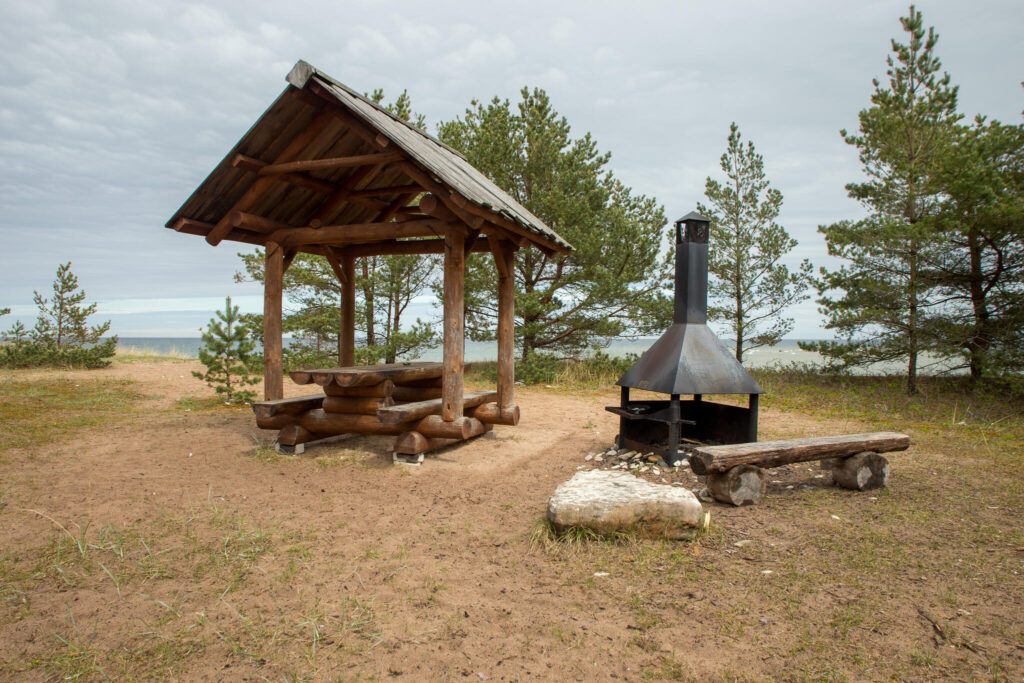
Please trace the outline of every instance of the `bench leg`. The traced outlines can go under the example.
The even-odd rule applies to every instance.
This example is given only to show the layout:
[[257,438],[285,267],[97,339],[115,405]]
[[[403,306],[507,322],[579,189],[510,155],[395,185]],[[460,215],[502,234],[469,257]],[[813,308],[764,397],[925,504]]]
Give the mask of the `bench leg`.
[[889,473],[889,464],[886,458],[874,452],[863,452],[832,463],[833,482],[844,488],[861,491],[882,488],[886,486]]
[[754,465],[742,465],[731,468],[727,472],[708,475],[708,489],[715,500],[737,506],[755,504],[763,498],[766,490],[767,477],[763,469]]

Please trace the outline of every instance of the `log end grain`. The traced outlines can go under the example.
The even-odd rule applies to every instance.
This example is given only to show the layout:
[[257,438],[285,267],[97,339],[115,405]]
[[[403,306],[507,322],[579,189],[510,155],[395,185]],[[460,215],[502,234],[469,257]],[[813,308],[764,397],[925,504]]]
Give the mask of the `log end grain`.
[[714,473],[708,476],[708,489],[715,500],[736,506],[749,505],[755,504],[763,498],[766,490],[767,477],[764,470],[754,465],[740,465],[722,473]]
[[832,466],[833,481],[838,485],[847,489],[862,491],[884,488],[887,484],[890,469],[888,461],[885,457],[873,452],[863,452],[843,459]]

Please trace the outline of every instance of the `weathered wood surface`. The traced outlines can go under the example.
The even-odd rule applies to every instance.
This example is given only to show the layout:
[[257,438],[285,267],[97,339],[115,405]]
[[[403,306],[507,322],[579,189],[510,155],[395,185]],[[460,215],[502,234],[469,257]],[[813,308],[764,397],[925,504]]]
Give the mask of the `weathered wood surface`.
[[754,465],[744,464],[734,467],[723,473],[713,473],[708,478],[708,489],[714,499],[718,501],[736,506],[755,504],[763,498],[766,490],[767,477],[763,469]]
[[886,458],[874,452],[863,452],[840,460],[832,464],[833,481],[842,488],[861,491],[882,488],[886,486],[889,474],[889,464]]
[[[437,398],[417,402],[394,405],[387,407],[382,407],[376,413],[382,422],[389,424],[397,424],[419,419],[429,415],[441,414],[443,398]],[[478,391],[463,395],[463,407],[472,408],[495,400],[498,392],[492,391]]]
[[394,400],[400,402],[415,402],[441,398],[442,390],[440,386],[421,387],[405,385],[395,385],[390,394]]
[[[231,231],[230,218],[231,212],[235,210],[245,210],[251,207],[276,181],[271,177],[258,178],[249,188],[221,218],[206,237],[208,243],[215,246]],[[333,117],[325,113],[320,115],[296,137],[292,141],[281,153],[275,161],[281,162],[294,160],[298,155],[302,153],[331,122]]]
[[282,356],[283,352],[282,327],[283,266],[284,254],[281,245],[268,242],[266,247],[264,289],[263,341],[264,349],[264,400],[274,400],[283,398]]
[[475,408],[472,412],[472,416],[487,424],[497,424],[513,426],[518,425],[520,418],[520,408],[516,405],[503,407],[498,403],[485,403]]
[[469,436],[464,439],[458,438],[428,437],[416,431],[406,432],[397,437],[392,450],[396,453],[406,455],[416,455],[453,445],[481,435],[490,430],[488,424],[472,429]]
[[400,153],[385,152],[343,157],[290,161],[265,165],[257,171],[260,176],[268,176],[277,174],[307,171],[328,170],[340,168],[383,164],[400,160],[404,157]]
[[379,435],[397,435],[408,430],[406,426],[382,424],[375,415],[359,415],[328,412],[322,409],[316,409],[299,415],[297,420],[300,425],[312,432],[328,435],[336,435],[348,433]]
[[465,234],[455,229],[449,229],[445,236],[445,247],[443,281],[443,308],[444,312],[443,331],[443,351],[442,398],[441,415],[447,422],[463,417],[464,310],[464,273],[465,259],[464,244]]
[[389,379],[377,384],[365,386],[345,387],[340,387],[333,384],[324,387],[326,396],[349,397],[367,397],[378,398],[393,397],[394,383]]
[[321,407],[326,395],[322,393],[312,395],[267,401],[255,402],[251,404],[253,411],[257,418],[268,418],[280,415],[292,415]]
[[277,437],[277,441],[280,445],[289,446],[293,446],[322,438],[321,436],[313,433],[301,426],[297,425],[289,425],[281,429]]
[[417,380],[439,378],[442,374],[442,364],[435,362],[417,362],[413,363],[402,363],[293,371],[288,374],[294,382],[301,385],[315,383],[326,388],[331,385],[339,387],[350,387],[375,385],[389,379],[398,384],[406,384]]
[[430,415],[414,423],[403,423],[395,426],[400,427],[402,431],[415,431],[431,438],[451,438],[464,440],[487,431],[490,427],[471,417],[461,417],[449,422],[438,415]]
[[389,397],[353,397],[327,396],[323,402],[322,408],[327,412],[372,415],[377,415],[379,410],[385,410],[394,405],[394,400]]
[[910,444],[910,438],[905,434],[889,432],[875,432],[846,435],[714,446],[703,446],[696,448],[689,459],[694,474],[701,475],[724,472],[739,465],[754,464],[767,468],[825,458],[850,456],[863,451],[886,452],[906,450]]
[[394,452],[405,455],[415,455],[447,446],[463,442],[460,439],[430,438],[414,431],[404,433],[398,436],[393,447]]
[[[498,273],[498,312],[497,335],[498,346],[497,375],[498,405],[503,409],[511,409],[514,405],[515,364],[514,359],[514,250],[511,244],[503,240],[493,240],[493,255]],[[518,423],[518,410],[515,419]]]
[[345,254],[340,260],[340,270],[344,279],[342,283],[342,299],[340,309],[339,362],[342,367],[354,366],[355,357],[355,302],[356,288],[354,264],[356,259],[350,254]]
[[[396,120],[392,117],[356,97],[324,75],[313,70],[315,77],[307,79],[311,90],[317,91],[313,84],[319,85],[326,96],[340,103],[350,111],[357,112],[357,116],[385,135],[458,193],[479,205],[495,207],[487,213],[511,216],[517,223],[530,226],[530,237],[535,240],[539,238],[554,242],[565,252],[572,248],[540,220],[519,204],[480,172],[463,159],[445,148],[430,137]],[[437,192],[436,188],[424,183],[418,178],[411,176],[416,181],[432,192]]]

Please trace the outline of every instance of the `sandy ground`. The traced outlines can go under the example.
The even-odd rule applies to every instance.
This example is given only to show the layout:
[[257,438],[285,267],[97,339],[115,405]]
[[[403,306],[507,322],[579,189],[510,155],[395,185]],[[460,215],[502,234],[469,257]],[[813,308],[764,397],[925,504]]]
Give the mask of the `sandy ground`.
[[[615,395],[576,394],[540,387],[519,391],[522,420],[518,427],[496,426],[493,435],[430,455],[421,467],[392,466],[388,438],[361,437],[309,448],[301,457],[279,458],[256,446],[274,435],[257,429],[248,409],[185,410],[178,398],[209,394],[190,374],[193,363],[169,361],[120,365],[87,376],[131,376],[145,399],[129,419],[86,431],[70,441],[23,455],[0,467],[8,510],[3,510],[0,538],[7,548],[32,548],[61,535],[43,514],[77,534],[77,527],[121,530],[136,557],[141,537],[154,557],[169,557],[164,572],[76,570],[71,562],[66,581],[46,569],[22,607],[9,594],[0,614],[0,660],[17,679],[59,678],[30,664],[75,636],[111,668],[111,652],[125,652],[122,674],[145,678],[159,662],[166,677],[194,680],[245,680],[395,678],[414,680],[630,680],[670,678],[832,678],[813,629],[867,594],[876,613],[854,636],[876,656],[912,660],[911,652],[934,650],[932,627],[915,614],[915,604],[947,618],[956,611],[915,578],[929,571],[916,564],[896,577],[903,588],[830,582],[817,564],[801,565],[832,521],[824,517],[796,534],[802,509],[825,498],[838,517],[869,522],[877,497],[832,489],[815,466],[776,469],[767,500],[756,508],[711,507],[717,540],[709,545],[647,541],[631,546],[549,550],[530,541],[554,488],[585,464],[584,455],[607,448],[617,429],[616,419],[602,409]],[[864,426],[762,410],[761,439],[837,433]],[[806,593],[791,603],[766,588],[774,567]],[[1019,605],[962,607],[996,621],[1020,619]],[[975,635],[973,642],[1005,651],[1008,670],[1020,671],[1022,650]],[[236,541],[265,534],[251,564],[237,561]],[[895,455],[892,496],[908,484],[901,470],[911,456]],[[859,672],[842,665],[849,679],[874,678],[883,671],[869,660]],[[902,670],[907,678],[942,678],[942,668]],[[223,546],[225,561],[205,561],[202,553]],[[311,392],[286,381],[288,396]],[[669,477],[697,487],[696,479],[680,473]],[[813,644],[806,653],[793,648],[802,638]],[[753,538],[757,550],[733,544]]]

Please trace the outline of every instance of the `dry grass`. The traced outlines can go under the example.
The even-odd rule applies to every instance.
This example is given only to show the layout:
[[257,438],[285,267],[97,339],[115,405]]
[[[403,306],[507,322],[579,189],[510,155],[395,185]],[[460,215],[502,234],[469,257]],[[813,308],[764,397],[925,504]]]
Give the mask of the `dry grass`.
[[[496,585],[522,575],[548,583],[540,599],[529,590],[508,600],[530,600],[544,614],[518,635],[521,656],[629,665],[626,679],[661,680],[1021,680],[1023,647],[1024,535],[1019,519],[1024,492],[1024,414],[1020,403],[995,393],[965,391],[955,380],[925,380],[921,397],[904,396],[899,381],[886,378],[830,378],[798,373],[759,372],[766,408],[836,431],[894,429],[911,433],[915,449],[895,456],[892,488],[865,495],[836,491],[799,465],[772,471],[777,483],[762,506],[740,510],[713,506],[711,527],[694,543],[644,540],[628,534],[606,539],[578,529],[558,534],[522,501],[510,498],[459,517],[405,517],[400,524],[418,529],[409,547],[385,537],[361,536],[359,552],[332,547],[346,532],[343,516],[310,529],[274,512],[209,495],[181,506],[146,504],[126,520],[45,513],[31,504],[47,481],[0,485],[0,512],[6,536],[20,541],[0,547],[0,628],[42,621],[50,625],[0,665],[0,679],[131,680],[219,677],[242,671],[277,681],[403,676],[401,661],[384,664],[387,653],[428,652],[461,663],[466,655],[499,661],[510,654],[473,639],[474,615],[501,602],[475,588],[465,607],[449,598],[465,577],[434,558],[468,552],[464,570]],[[145,398],[130,381],[69,379],[0,379],[1,450],[68,440],[99,425],[129,423]],[[362,472],[362,454],[337,443],[313,458],[281,458],[264,447],[246,445],[235,462],[259,480],[299,473]],[[240,414],[213,401],[190,400],[167,407],[165,418],[192,420],[182,425],[220,424]],[[318,594],[322,582],[339,576],[345,589]],[[590,380],[562,388],[592,394]],[[507,663],[494,675],[522,673]],[[477,668],[451,671],[473,678]],[[43,533],[17,535],[30,525]]]
[[23,379],[17,374],[0,376],[0,424],[4,425],[0,433],[0,458],[7,451],[32,445],[39,445],[70,437],[78,430],[96,426],[115,420],[123,420],[131,407],[143,397],[133,389],[133,381],[121,379],[71,379],[62,377],[62,373],[54,372],[52,377]]

